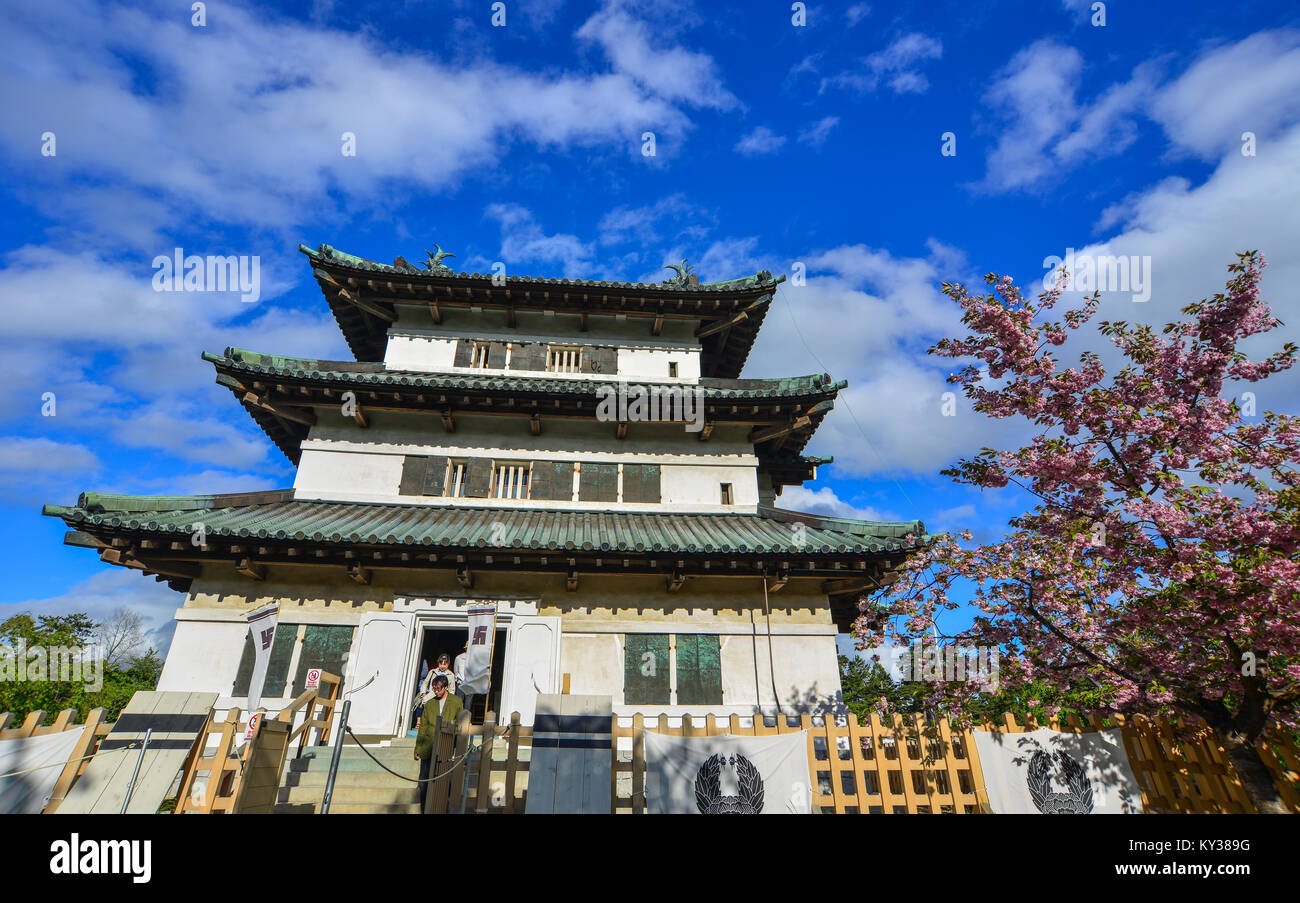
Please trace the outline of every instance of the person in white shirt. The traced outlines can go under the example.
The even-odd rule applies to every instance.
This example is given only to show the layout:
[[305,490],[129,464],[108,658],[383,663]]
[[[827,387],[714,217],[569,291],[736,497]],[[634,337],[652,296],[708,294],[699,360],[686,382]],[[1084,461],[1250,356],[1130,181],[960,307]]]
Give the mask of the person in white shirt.
[[435,677],[441,676],[446,679],[449,692],[454,691],[456,686],[456,678],[450,667],[450,656],[444,652],[437,656],[435,667],[429,670],[421,682],[419,712],[416,719],[416,729],[420,726],[423,716],[423,708],[434,696],[433,684]]
[[467,708],[469,705],[469,699],[467,694],[462,686],[465,680],[468,654],[468,642],[466,642],[462,652],[456,656],[453,667],[453,673],[456,681],[454,692],[462,701]]

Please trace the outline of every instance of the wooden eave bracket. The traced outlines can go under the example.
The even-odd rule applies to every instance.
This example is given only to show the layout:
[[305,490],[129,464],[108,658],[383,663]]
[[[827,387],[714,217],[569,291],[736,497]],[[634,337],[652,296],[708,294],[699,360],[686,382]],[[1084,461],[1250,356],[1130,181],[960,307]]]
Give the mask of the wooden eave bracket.
[[257,581],[261,581],[265,579],[266,575],[266,566],[249,558],[244,558],[239,560],[235,568],[237,572],[244,576]]
[[246,392],[242,397],[242,401],[249,405],[266,411],[280,418],[313,427],[317,422],[315,414],[310,408],[302,408],[294,406],[274,404],[269,400],[252,392]]

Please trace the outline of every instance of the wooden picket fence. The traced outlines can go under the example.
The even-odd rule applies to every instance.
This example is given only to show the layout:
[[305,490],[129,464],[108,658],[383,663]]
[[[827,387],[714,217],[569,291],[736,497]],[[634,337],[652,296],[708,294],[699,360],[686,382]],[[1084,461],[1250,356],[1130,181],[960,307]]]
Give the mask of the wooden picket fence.
[[[861,723],[855,715],[701,718],[639,715],[612,718],[612,812],[637,814],[645,812],[645,731],[692,738],[722,735],[768,736],[807,730],[813,811],[846,814],[971,814],[990,811],[971,730],[956,730],[945,720],[931,726],[922,716],[872,716]],[[1181,738],[1172,724],[1139,716],[1054,720],[1041,724],[1032,718],[1020,722],[1008,714],[1001,723],[983,728],[1016,734],[1045,727],[1063,731],[1091,731],[1121,727],[1125,749],[1141,790],[1144,811],[1151,813],[1242,813],[1255,811],[1227,756],[1209,729]],[[468,760],[438,792],[438,812],[520,813],[524,812],[532,728],[521,726],[516,712],[508,725],[498,726],[491,712],[483,725],[471,725],[464,719],[450,755]],[[1292,743],[1260,743],[1259,749],[1291,811],[1300,813],[1300,756]]]
[[[198,814],[270,812],[273,808],[285,759],[294,739],[298,740],[300,753],[316,730],[315,745],[328,745],[342,678],[322,671],[319,688],[307,689],[273,720],[260,719],[250,740],[237,750],[238,741],[247,733],[247,723],[238,707],[228,710],[223,720],[217,720],[214,712],[210,715],[194,749],[182,768],[182,777],[175,812]],[[294,729],[293,724],[301,710],[303,721]]]
[[71,787],[88,767],[102,740],[111,731],[112,723],[105,721],[103,708],[95,708],[89,712],[84,723],[76,723],[77,712],[70,709],[61,710],[50,725],[44,725],[45,710],[38,710],[28,713],[19,727],[9,728],[14,716],[9,712],[0,713],[0,740],[21,739],[86,728],[70,755],[51,792],[50,800],[41,813],[50,814],[57,810]]

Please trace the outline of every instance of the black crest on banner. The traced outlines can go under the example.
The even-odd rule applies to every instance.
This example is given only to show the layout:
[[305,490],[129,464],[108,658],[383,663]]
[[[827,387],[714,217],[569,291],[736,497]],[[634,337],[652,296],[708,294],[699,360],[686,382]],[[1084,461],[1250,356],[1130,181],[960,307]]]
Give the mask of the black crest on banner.
[[[763,780],[756,766],[742,755],[725,756],[721,754],[712,754],[700,767],[696,774],[695,789],[697,807],[702,814],[759,814],[763,810],[765,790]],[[739,794],[734,796],[723,796],[721,792],[721,771],[724,765],[735,769]]]
[[1035,752],[1029,762],[1026,779],[1029,793],[1037,809],[1044,814],[1090,814],[1093,809],[1093,793],[1084,766],[1063,751],[1056,751],[1055,757],[1059,763],[1057,778],[1068,788],[1068,792],[1052,792],[1052,754],[1040,750]]

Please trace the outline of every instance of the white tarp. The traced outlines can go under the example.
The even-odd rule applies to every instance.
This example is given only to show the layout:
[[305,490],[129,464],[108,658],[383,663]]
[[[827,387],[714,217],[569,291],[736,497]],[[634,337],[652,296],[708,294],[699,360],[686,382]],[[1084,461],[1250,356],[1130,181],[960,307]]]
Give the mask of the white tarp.
[[646,783],[647,812],[675,814],[765,814],[812,813],[812,801],[807,750],[807,731],[760,737],[724,735],[711,737],[678,737],[645,732]]
[[250,713],[254,712],[259,708],[277,623],[278,604],[272,603],[247,614],[246,618],[252,636],[254,655],[254,663],[251,675],[246,706],[246,710]]
[[28,773],[0,779],[0,814],[40,814],[63,769],[55,764],[66,764],[83,732],[83,728],[21,739],[0,740],[0,775],[23,771]]
[[459,687],[466,694],[480,695],[489,692],[497,610],[495,604],[474,606],[467,609],[468,621],[468,642],[463,676]]
[[1044,728],[1025,733],[974,731],[975,744],[990,806],[995,813],[1020,814],[1131,814],[1142,812],[1141,792],[1124,748],[1121,729],[1082,733],[1062,732]]

